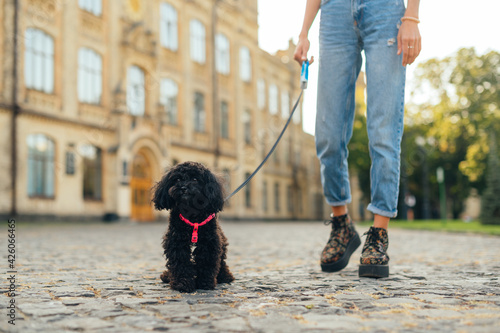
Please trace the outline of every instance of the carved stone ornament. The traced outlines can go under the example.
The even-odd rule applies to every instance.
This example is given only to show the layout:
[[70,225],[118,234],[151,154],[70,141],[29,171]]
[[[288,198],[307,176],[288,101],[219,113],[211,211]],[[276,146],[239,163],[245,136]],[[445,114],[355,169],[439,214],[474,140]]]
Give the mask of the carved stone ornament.
[[133,21],[138,21],[143,20],[144,10],[144,4],[142,0],[127,0],[126,3],[126,11],[129,18]]

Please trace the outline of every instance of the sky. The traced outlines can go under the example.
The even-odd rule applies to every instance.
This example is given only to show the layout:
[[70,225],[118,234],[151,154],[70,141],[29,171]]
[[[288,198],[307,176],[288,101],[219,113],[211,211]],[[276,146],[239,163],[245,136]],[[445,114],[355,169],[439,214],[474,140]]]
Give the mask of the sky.
[[[407,102],[412,102],[409,95],[414,79],[413,69],[419,64],[433,58],[441,59],[453,54],[462,47],[475,47],[477,54],[483,54],[490,50],[500,51],[500,28],[498,17],[500,10],[500,0],[420,0],[419,17],[421,21],[419,27],[422,38],[422,50],[415,63],[407,67],[407,91],[406,98]],[[259,44],[261,48],[272,54],[281,49],[287,49],[290,38],[297,43],[302,24],[306,4],[306,0],[258,0],[259,12]],[[309,81],[307,90],[304,95],[303,126],[306,132],[313,134],[315,117],[316,99],[317,62],[309,68]],[[319,24],[319,12],[309,32],[309,38],[311,45],[308,56],[314,55],[316,61],[319,56],[318,46]]]

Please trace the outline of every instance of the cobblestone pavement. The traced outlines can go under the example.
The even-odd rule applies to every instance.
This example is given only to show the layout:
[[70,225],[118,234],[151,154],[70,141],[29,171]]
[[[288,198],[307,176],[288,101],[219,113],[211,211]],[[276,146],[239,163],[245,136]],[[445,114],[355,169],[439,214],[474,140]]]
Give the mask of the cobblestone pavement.
[[[8,325],[6,279],[1,283],[0,310],[0,331],[35,332],[136,332],[157,331],[180,332],[348,332],[356,331],[389,332],[498,332],[500,325],[500,237],[416,231],[390,230],[391,276],[385,279],[358,278],[357,273],[360,249],[355,252],[347,268],[339,273],[322,273],[319,267],[319,255],[328,237],[330,228],[318,222],[304,223],[223,222],[222,226],[230,241],[228,262],[237,280],[231,284],[218,286],[216,290],[182,294],[172,290],[160,281],[159,276],[164,266],[160,242],[167,223],[143,224],[124,223],[110,224],[91,224],[25,225],[17,221],[16,232],[16,326]],[[7,230],[2,228],[1,245],[3,270],[7,265]],[[361,234],[367,227],[357,227]]]

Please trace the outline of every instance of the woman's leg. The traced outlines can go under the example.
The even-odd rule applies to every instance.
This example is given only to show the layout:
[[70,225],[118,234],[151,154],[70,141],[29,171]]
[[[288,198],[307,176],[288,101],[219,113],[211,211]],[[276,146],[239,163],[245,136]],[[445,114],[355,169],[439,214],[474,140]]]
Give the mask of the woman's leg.
[[355,28],[355,23],[351,8],[351,0],[324,1],[321,10],[320,35],[320,48],[316,129],[316,147],[321,166],[321,175],[324,193],[327,202],[332,208],[332,218],[329,222],[333,227],[328,241],[321,255],[321,266],[323,271],[336,272],[345,268],[352,254],[360,244],[360,239],[347,213],[346,203],[351,202],[351,196],[347,160],[348,153],[347,146],[352,135],[355,106],[355,94],[356,82],[361,66],[361,47],[358,33]]
[[351,13],[351,0],[326,1],[321,8],[320,31],[320,47],[316,125],[315,131],[317,154],[320,160],[321,170],[321,177],[324,193],[327,203],[331,206],[344,206],[351,201],[351,196],[348,171],[347,158],[348,154],[347,145],[352,135],[355,105],[355,85],[361,66],[361,47],[358,42],[359,37],[354,27],[354,19]]
[[375,277],[387,277],[389,273],[387,249],[388,245],[387,227],[391,218],[396,216],[399,191],[401,143],[403,133],[404,101],[405,69],[402,65],[402,56],[397,54],[397,36],[401,17],[405,14],[403,1],[373,0],[360,9],[362,19],[359,25],[366,55],[367,105],[367,124],[370,156],[372,160],[371,173],[371,201],[367,209],[375,215],[374,226],[370,228],[361,256],[360,276]]

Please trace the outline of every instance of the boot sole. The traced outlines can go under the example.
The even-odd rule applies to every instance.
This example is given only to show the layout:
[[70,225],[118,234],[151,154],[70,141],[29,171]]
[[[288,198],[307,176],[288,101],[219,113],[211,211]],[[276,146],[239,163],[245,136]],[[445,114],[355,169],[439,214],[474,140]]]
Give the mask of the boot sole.
[[327,272],[336,272],[341,270],[346,267],[353,252],[361,245],[361,241],[359,236],[357,232],[356,232],[355,236],[351,239],[347,245],[346,250],[339,260],[333,263],[327,264],[321,264],[322,271]]
[[387,265],[364,264],[363,264],[362,263],[359,267],[359,277],[381,278],[385,278],[389,276],[389,266]]

